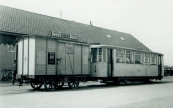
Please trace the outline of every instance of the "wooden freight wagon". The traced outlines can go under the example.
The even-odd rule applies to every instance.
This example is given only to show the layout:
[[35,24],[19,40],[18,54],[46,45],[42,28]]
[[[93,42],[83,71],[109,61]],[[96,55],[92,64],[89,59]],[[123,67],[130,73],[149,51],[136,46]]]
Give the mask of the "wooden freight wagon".
[[79,81],[84,79],[90,75],[89,70],[90,63],[89,60],[89,45],[85,43],[81,43],[77,41],[77,36],[57,34],[52,34],[51,37],[40,37],[36,36],[19,38],[17,48],[18,49],[17,58],[18,65],[17,69],[18,69],[17,77],[20,82],[26,81],[29,80],[31,84],[31,85],[34,89],[38,89],[41,88],[42,84],[44,84],[45,88],[56,88],[60,86],[63,86],[64,82],[68,82],[69,87],[76,87],[79,85]]

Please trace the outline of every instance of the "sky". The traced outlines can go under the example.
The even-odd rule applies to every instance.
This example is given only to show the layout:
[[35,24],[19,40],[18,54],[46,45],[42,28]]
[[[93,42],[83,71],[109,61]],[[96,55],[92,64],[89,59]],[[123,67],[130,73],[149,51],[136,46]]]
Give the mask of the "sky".
[[28,11],[32,12],[46,15],[67,20],[81,23],[85,24],[89,24],[91,20],[92,25],[99,27],[117,31],[127,33],[132,35],[154,52],[158,52],[164,54],[164,64],[169,66],[173,66],[173,27],[173,0],[0,0],[0,5],[2,5],[11,7]]

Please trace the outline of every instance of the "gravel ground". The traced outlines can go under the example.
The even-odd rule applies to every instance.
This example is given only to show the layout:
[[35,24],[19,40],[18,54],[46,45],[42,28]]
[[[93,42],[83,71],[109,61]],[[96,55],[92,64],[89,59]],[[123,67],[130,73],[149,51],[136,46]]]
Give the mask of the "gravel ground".
[[173,95],[165,97],[159,97],[151,100],[139,102],[125,105],[123,105],[116,107],[109,107],[112,108],[173,108]]
[[154,81],[153,83],[149,84],[122,84],[118,86],[108,86],[104,84],[100,84],[99,82],[95,82],[81,83],[79,89],[71,90],[73,89],[64,88],[60,90],[53,91],[49,91],[47,92],[43,90],[35,91],[28,85],[19,88],[17,85],[5,84],[0,84],[0,108],[48,108],[102,108],[172,108],[173,106],[173,90],[172,92],[173,86],[173,77],[166,77],[161,81]]

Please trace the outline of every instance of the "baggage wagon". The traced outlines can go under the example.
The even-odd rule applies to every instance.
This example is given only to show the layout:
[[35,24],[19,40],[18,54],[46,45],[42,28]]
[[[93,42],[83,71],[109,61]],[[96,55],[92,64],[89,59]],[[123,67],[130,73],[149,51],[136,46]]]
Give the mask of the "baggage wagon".
[[[18,38],[18,43],[16,46],[18,51],[17,52],[17,59],[18,65],[17,69],[18,69],[17,77],[21,83],[28,81],[30,82],[32,87],[35,89],[40,89],[43,84],[46,89],[54,89],[58,87],[60,87],[64,85],[64,81],[68,83],[69,87],[76,87],[79,85],[79,81],[84,80],[89,76],[90,76],[90,72],[89,51],[89,45],[85,43],[78,42],[77,40],[71,40],[70,41],[71,37],[67,39],[66,38],[60,39],[49,37],[29,36],[27,37],[23,37],[19,39]],[[67,35],[70,36],[72,35]]]

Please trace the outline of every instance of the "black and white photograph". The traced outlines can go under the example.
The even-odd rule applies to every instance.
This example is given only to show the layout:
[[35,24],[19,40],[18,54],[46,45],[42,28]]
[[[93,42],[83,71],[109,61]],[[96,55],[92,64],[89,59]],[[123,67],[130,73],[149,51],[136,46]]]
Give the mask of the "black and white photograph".
[[173,45],[173,0],[0,0],[0,108],[173,108]]

